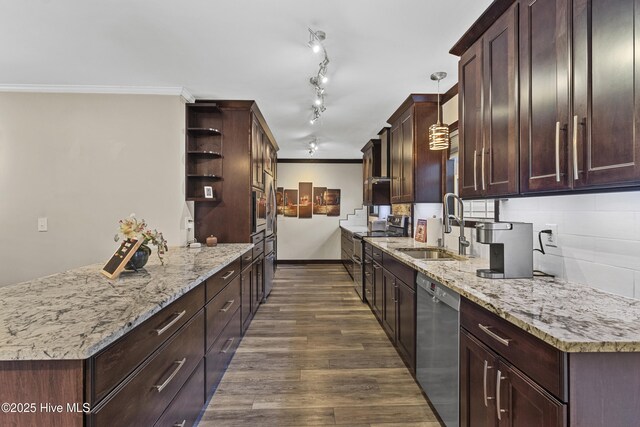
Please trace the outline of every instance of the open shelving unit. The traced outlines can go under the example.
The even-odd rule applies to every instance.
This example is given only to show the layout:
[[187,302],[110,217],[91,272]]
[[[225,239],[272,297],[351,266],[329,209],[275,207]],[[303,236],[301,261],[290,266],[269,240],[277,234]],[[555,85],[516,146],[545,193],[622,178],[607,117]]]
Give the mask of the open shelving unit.
[[[195,102],[186,105],[186,125],[187,129],[185,165],[186,201],[211,202],[218,202],[222,201],[223,177],[223,125],[222,112],[216,103],[199,103]],[[205,189],[208,186],[212,187],[213,198],[205,198]]]

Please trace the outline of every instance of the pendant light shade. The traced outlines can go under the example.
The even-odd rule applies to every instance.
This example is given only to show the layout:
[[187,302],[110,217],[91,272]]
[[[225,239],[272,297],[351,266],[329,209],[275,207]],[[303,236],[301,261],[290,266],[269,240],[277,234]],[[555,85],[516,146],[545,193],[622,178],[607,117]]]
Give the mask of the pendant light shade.
[[440,80],[444,79],[448,74],[445,72],[437,72],[431,75],[431,80],[434,80],[438,82],[438,103],[437,124],[432,124],[429,128],[429,146],[430,150],[444,150],[449,148],[450,138],[448,125],[441,123],[440,114],[441,109],[440,102]]

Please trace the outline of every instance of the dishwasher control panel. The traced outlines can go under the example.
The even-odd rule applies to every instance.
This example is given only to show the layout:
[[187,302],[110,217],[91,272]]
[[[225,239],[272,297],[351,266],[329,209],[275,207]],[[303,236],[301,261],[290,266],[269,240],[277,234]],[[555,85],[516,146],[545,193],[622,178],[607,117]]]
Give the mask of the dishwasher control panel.
[[433,296],[434,302],[442,302],[459,311],[460,299],[459,294],[443,285],[432,280],[422,273],[417,274],[417,285],[426,291],[429,295]]

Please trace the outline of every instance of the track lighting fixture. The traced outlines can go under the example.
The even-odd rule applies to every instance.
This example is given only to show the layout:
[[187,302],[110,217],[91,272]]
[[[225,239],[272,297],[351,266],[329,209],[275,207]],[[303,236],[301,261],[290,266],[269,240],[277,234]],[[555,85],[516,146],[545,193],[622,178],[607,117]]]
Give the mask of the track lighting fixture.
[[309,29],[310,38],[308,44],[312,49],[314,53],[318,53],[322,51],[324,56],[323,60],[319,63],[319,69],[317,74],[308,80],[314,89],[316,97],[312,106],[312,117],[309,123],[314,124],[320,117],[321,113],[326,110],[324,103],[325,88],[321,85],[328,83],[327,71],[327,67],[329,63],[329,58],[322,42],[326,39],[326,33],[320,30],[316,31]]
[[312,157],[318,149],[318,147],[317,138],[314,137],[312,141],[309,142],[308,148],[308,152]]

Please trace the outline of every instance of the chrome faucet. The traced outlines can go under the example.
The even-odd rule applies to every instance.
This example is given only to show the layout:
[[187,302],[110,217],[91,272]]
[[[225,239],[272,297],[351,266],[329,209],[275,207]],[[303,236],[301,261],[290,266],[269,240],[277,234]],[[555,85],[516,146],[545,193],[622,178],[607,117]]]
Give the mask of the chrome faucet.
[[[458,222],[460,228],[459,245],[459,255],[466,255],[466,249],[471,243],[465,238],[464,229],[465,224],[463,203],[460,197],[453,193],[446,193],[443,200],[444,206],[443,231],[442,243],[444,247],[444,233],[451,233],[452,230],[451,225],[451,218]],[[448,202],[451,197],[458,201],[458,205],[459,217],[449,213],[449,206]]]

